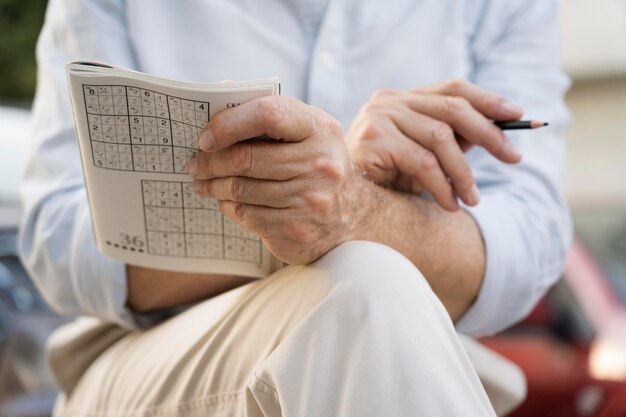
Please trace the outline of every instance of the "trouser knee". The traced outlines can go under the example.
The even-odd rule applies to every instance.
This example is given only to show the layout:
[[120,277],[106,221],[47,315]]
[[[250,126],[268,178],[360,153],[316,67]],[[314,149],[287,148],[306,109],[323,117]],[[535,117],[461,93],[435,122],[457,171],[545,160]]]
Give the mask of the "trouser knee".
[[425,303],[438,302],[428,283],[420,271],[404,256],[390,247],[377,243],[361,241],[343,243],[309,266],[309,267],[324,272],[317,278],[324,280],[326,285],[333,288],[334,295],[344,297],[349,303],[359,303],[368,308],[384,308],[390,302],[398,307],[404,305],[401,300],[410,301],[413,306]]

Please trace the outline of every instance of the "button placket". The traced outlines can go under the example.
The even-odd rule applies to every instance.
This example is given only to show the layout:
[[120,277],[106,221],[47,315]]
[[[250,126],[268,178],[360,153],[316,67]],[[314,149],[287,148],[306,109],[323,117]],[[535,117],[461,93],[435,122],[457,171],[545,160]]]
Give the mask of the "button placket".
[[340,59],[343,46],[343,31],[342,31],[344,7],[343,0],[330,0],[313,48],[309,72],[309,79],[307,93],[309,103],[317,106],[332,114],[337,114],[337,110],[340,104],[344,89],[341,76]]

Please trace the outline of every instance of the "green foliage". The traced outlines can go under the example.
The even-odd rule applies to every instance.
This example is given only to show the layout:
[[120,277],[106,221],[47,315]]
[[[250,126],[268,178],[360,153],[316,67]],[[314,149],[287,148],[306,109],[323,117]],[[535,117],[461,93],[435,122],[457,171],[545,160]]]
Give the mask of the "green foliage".
[[47,2],[43,0],[0,0],[0,100],[22,101],[31,99],[34,93],[36,78],[36,67],[34,54],[36,41],[43,22]]

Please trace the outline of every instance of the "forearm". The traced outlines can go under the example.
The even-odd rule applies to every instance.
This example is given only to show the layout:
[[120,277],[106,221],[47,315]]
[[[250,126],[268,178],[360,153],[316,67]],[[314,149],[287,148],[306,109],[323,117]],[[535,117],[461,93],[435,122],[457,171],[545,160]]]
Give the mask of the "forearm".
[[252,278],[237,276],[224,275],[183,273],[152,269],[135,266],[127,265],[126,269],[128,292],[127,305],[136,312],[144,312],[177,307],[213,297],[229,290],[245,284],[253,280]]
[[471,216],[463,210],[448,212],[440,208],[435,202],[384,188],[363,179],[359,185],[371,205],[363,230],[358,238],[379,242],[395,249],[411,260],[422,273],[444,305],[453,320],[459,319],[469,308],[475,300],[481,285],[485,268],[485,250],[480,231]]

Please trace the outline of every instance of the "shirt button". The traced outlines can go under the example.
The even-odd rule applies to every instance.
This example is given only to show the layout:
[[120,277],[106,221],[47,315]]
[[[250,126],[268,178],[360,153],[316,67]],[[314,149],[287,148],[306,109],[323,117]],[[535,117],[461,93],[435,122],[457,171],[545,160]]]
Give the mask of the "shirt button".
[[327,51],[322,51],[324,52],[320,52],[319,57],[320,64],[324,67],[329,68],[333,67],[335,62],[333,57],[331,53]]

